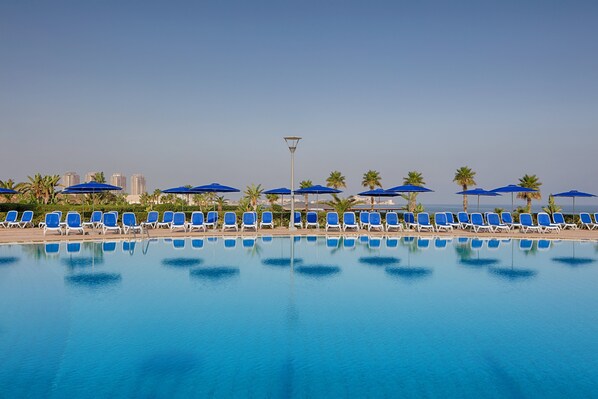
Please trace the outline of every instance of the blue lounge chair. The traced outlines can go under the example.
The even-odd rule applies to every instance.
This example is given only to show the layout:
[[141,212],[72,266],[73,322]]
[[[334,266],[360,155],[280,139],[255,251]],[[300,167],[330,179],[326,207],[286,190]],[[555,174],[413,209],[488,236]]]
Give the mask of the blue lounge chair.
[[420,232],[423,230],[430,231],[434,231],[434,227],[430,222],[429,214],[426,212],[422,212],[417,214],[417,222],[416,227],[418,232]]
[[217,228],[218,220],[219,216],[217,211],[208,211],[205,222],[206,228],[212,227],[212,229],[216,229]]
[[560,227],[556,224],[552,223],[549,215],[545,212],[541,212],[537,214],[537,219],[539,227],[540,225],[541,231],[542,231],[546,233],[550,231],[554,231],[558,232],[560,231]]
[[386,231],[389,232],[392,230],[401,231],[403,230],[403,227],[399,220],[398,214],[395,212],[388,212],[386,215]]
[[262,219],[259,225],[259,228],[269,227],[273,229],[274,227],[273,217],[273,213],[270,211],[266,211],[262,213]]
[[515,223],[510,212],[502,212],[501,215],[502,222],[507,225],[511,229],[518,228],[522,227],[520,223]]
[[542,231],[541,227],[535,224],[534,223],[531,214],[527,213],[522,213],[518,216],[520,217],[521,231],[524,233],[536,231],[537,232],[542,232]]
[[447,223],[453,227],[454,228],[459,228],[460,226],[460,224],[459,223],[455,221],[454,216],[452,212],[445,212],[447,221]]
[[[236,248],[237,241],[237,237],[225,237],[223,241],[224,241],[224,248],[227,249],[232,249]],[[225,217],[226,219],[226,215],[225,213]]]
[[310,226],[319,229],[318,215],[317,213],[313,211],[309,211],[306,215],[306,226],[305,224],[306,229],[310,227]]
[[326,216],[326,220],[325,231],[327,231],[330,229],[336,229],[341,230],[341,226],[339,222],[339,218],[337,212],[327,212]]
[[582,227],[582,230],[585,226],[588,230],[592,230],[598,227],[598,224],[592,221],[591,217],[589,213],[587,213],[583,212],[579,214]]
[[471,222],[472,228],[474,232],[487,231],[491,232],[493,231],[492,227],[485,223],[483,217],[481,213],[472,213],[471,216]]
[[189,231],[193,231],[194,229],[201,230],[205,232],[206,231],[206,227],[204,221],[204,216],[203,212],[198,211],[194,211],[191,216],[191,220],[188,226]]
[[159,213],[156,211],[149,211],[147,215],[146,221],[142,222],[141,225],[145,228],[156,228],[159,220]]
[[122,222],[124,235],[131,232],[136,233],[136,232],[143,233],[143,225],[137,224],[136,215],[132,212],[125,212],[122,216]]
[[386,247],[389,248],[396,248],[398,247],[399,239],[398,237],[387,237],[386,240]]
[[453,230],[453,227],[448,223],[446,213],[442,212],[439,212],[435,213],[435,219],[436,231],[438,231],[436,232]]
[[491,231],[494,232],[506,231],[506,232],[510,231],[510,227],[502,222],[498,214],[493,212],[488,212],[487,217],[488,224],[491,228]]
[[98,211],[93,211],[88,222],[85,222],[81,225],[85,228],[88,227],[93,229],[94,228],[101,228],[102,222],[102,215],[103,217],[102,211],[96,210]]
[[28,226],[33,227],[33,222],[32,224],[33,216],[33,211],[29,210],[23,212],[22,216],[20,221],[10,222],[8,226],[9,227],[15,227],[24,228]]
[[551,241],[547,239],[540,239],[539,241],[538,239],[537,247],[539,251],[546,251],[550,249],[551,245]]
[[468,213],[463,211],[457,213],[457,218],[459,225],[461,229],[465,230],[469,228],[473,228],[473,226],[470,220]]
[[171,231],[177,230],[178,229],[182,229],[185,233],[187,230],[187,226],[186,217],[184,212],[175,212],[173,216],[173,219],[170,227]]
[[157,223],[156,226],[158,228],[164,227],[165,228],[171,228],[174,216],[174,212],[172,211],[164,211],[162,219],[162,221]]
[[69,235],[69,232],[74,232],[82,234],[85,234],[81,219],[81,215],[77,212],[68,212],[66,218],[66,235]]
[[428,249],[430,246],[430,238],[418,237],[417,242],[417,248],[422,249]]
[[413,212],[406,212],[403,214],[406,228],[410,229],[414,229],[417,228],[417,224],[415,221],[415,216]]
[[496,239],[497,238],[493,238],[489,240],[487,244],[488,249],[493,250],[497,250],[500,246],[500,240]]
[[57,231],[61,236],[63,232],[60,224],[60,220],[59,216],[55,213],[51,212],[53,213],[47,213],[45,216],[43,231],[44,237],[48,231]]
[[484,240],[477,238],[473,238],[471,241],[470,245],[471,249],[476,250],[478,250],[482,248],[484,243]]
[[379,212],[373,211],[375,212],[370,212],[369,218],[368,231],[376,230],[383,231],[384,231],[384,227],[382,223],[382,220],[380,212]]
[[110,212],[106,212],[105,214],[104,212],[103,218],[102,231],[104,235],[109,231],[113,231],[118,233],[121,234],[122,230],[120,226],[119,227],[117,221],[117,217],[114,213]]
[[348,249],[355,249],[356,245],[356,238],[353,236],[346,236],[348,237],[343,237],[343,248]]
[[[382,241],[381,237],[371,236],[373,237],[369,237],[368,242],[368,248],[371,249],[377,249],[381,248],[382,242]],[[370,217],[371,219],[371,215],[370,213]]]
[[299,211],[295,211],[294,216],[294,226],[300,228],[300,229],[304,227],[303,226],[301,219],[301,214]]
[[[202,249],[204,246],[204,239],[192,239],[191,241],[191,245],[193,249]],[[203,212],[202,215],[203,217]]]
[[236,213],[232,212],[227,212],[224,214],[224,218],[222,226],[222,231],[231,230],[233,229],[238,232],[237,217]]
[[560,212],[556,212],[554,213],[553,214],[553,220],[554,224],[557,224],[563,230],[568,228],[573,229],[578,229],[577,225],[573,223],[567,223],[565,220],[564,215]]
[[257,231],[258,227],[256,217],[254,212],[244,212],[242,216],[241,232],[247,229],[251,229]]
[[359,213],[359,222],[362,229],[367,229],[369,224],[369,212],[366,212],[364,211]]
[[532,249],[533,247],[533,240],[527,239],[521,239],[519,242],[519,249],[524,251],[528,251]]
[[18,216],[18,212],[14,210],[11,210],[7,212],[7,213],[4,221],[0,222],[0,226],[7,228],[8,228],[11,223],[15,223],[17,220]]
[[357,222],[355,213],[353,212],[344,212],[343,215],[343,231],[345,231],[348,229],[353,229],[357,232],[359,230],[359,226]]
[[448,244],[448,240],[443,238],[436,238],[434,241],[434,249],[441,250],[442,250],[446,249]]

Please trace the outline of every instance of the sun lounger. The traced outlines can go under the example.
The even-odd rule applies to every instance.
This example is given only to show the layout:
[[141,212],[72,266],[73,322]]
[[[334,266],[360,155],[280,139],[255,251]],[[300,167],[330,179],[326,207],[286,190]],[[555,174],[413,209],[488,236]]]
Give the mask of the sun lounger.
[[452,231],[453,227],[448,223],[446,213],[442,212],[438,212],[434,214],[435,218],[436,232],[445,231]]
[[423,230],[428,231],[434,231],[434,227],[430,222],[429,214],[426,212],[422,212],[417,214],[417,221],[416,228],[419,233]]
[[299,211],[295,211],[294,216],[294,226],[297,227],[301,229],[303,226],[301,219],[301,214]]
[[366,229],[368,228],[369,220],[369,212],[367,212],[363,211],[359,213],[359,222],[362,229]]
[[62,228],[60,225],[60,220],[59,216],[55,213],[51,212],[53,213],[47,213],[45,216],[43,231],[44,237],[48,231],[57,231],[61,236],[63,232]]
[[185,233],[187,230],[187,226],[186,217],[184,212],[175,212],[173,216],[173,219],[170,227],[171,231],[178,230],[182,229]]
[[492,227],[485,223],[483,217],[481,213],[472,213],[471,216],[471,222],[472,228],[474,232],[487,231],[491,232],[493,231]]
[[242,216],[241,232],[247,229],[251,229],[257,231],[258,227],[256,217],[254,212],[244,212]]
[[8,228],[11,223],[15,223],[17,220],[18,216],[18,212],[14,210],[11,210],[7,212],[7,213],[4,221],[0,222],[0,226],[5,227],[3,228]]
[[81,215],[77,212],[68,212],[66,218],[66,236],[71,232],[79,233],[83,235],[85,232],[81,220]]
[[515,223],[510,212],[502,212],[501,215],[502,222],[508,226],[512,229],[517,228],[521,228],[521,223]]
[[473,226],[470,220],[468,213],[463,211],[457,213],[457,218],[459,225],[461,229],[465,230],[469,228],[473,228]]
[[402,231],[403,227],[399,220],[398,214],[395,212],[388,212],[386,215],[386,231],[388,232],[392,230],[398,231]]
[[491,227],[491,231],[494,232],[506,231],[506,232],[510,231],[510,227],[502,222],[498,214],[493,212],[489,212],[487,215],[487,221],[489,226]]
[[369,218],[368,231],[376,230],[383,231],[384,231],[384,227],[382,223],[381,216],[380,212],[370,212]]
[[588,230],[592,230],[598,227],[598,224],[592,221],[591,217],[589,213],[587,213],[583,212],[579,214],[580,218],[580,221],[582,225],[582,228],[587,228]]
[[309,211],[306,215],[306,226],[305,224],[306,229],[310,227],[310,226],[319,229],[318,215],[317,213],[313,211]]
[[83,222],[82,225],[84,228],[88,227],[93,229],[94,228],[101,228],[102,222],[102,211],[96,210],[98,211],[93,211],[88,222]]
[[348,229],[353,229],[357,232],[359,230],[359,226],[357,222],[355,213],[353,212],[344,212],[343,215],[343,231],[345,231]]
[[137,224],[136,215],[132,212],[124,212],[122,218],[123,232],[126,234],[131,232],[136,233],[136,232],[143,233],[143,224]]
[[24,228],[28,226],[33,227],[33,222],[32,224],[33,216],[33,211],[29,210],[23,212],[22,216],[20,221],[10,222],[9,221],[8,227],[15,227]]
[[339,222],[339,218],[337,213],[335,212],[328,212],[326,215],[326,220],[325,231],[327,231],[330,229],[337,229],[341,232],[341,226]]
[[109,231],[113,231],[118,233],[121,234],[122,230],[120,226],[119,227],[117,221],[117,217],[114,213],[110,212],[106,212],[105,214],[104,212],[103,218],[102,231],[104,235]]
[[542,231],[541,227],[533,223],[533,220],[531,214],[527,213],[522,213],[518,216],[520,217],[521,231],[524,233],[536,231],[537,232],[542,232]]
[[204,221],[204,216],[203,212],[198,211],[194,211],[191,216],[191,220],[188,226],[189,231],[193,231],[194,229],[201,230],[205,232],[206,231],[206,227]]
[[563,230],[568,228],[571,229],[578,229],[577,225],[573,223],[567,223],[565,220],[564,215],[560,212],[556,212],[554,213],[553,214],[553,220],[554,224],[557,224]]
[[406,228],[410,229],[414,229],[417,228],[417,224],[415,221],[415,217],[414,213],[410,212],[406,212],[403,214]]
[[164,227],[165,228],[171,228],[174,216],[174,212],[172,211],[165,211],[163,214],[162,221],[157,223],[156,226],[158,228]]
[[147,215],[146,221],[142,222],[141,225],[145,228],[156,228],[159,221],[159,213],[156,211],[149,211]]
[[224,218],[222,228],[223,231],[235,229],[233,230],[238,231],[237,218],[237,216],[235,212],[227,212],[224,214]]
[[447,221],[447,223],[453,227],[454,228],[459,228],[460,226],[460,224],[459,223],[455,221],[454,216],[452,212],[445,212]]
[[259,228],[269,227],[273,229],[274,227],[273,217],[273,213],[270,211],[266,211],[262,213],[262,219],[259,225]]
[[217,228],[219,216],[217,211],[208,211],[205,222],[206,228],[212,227],[212,229],[216,229]]
[[545,212],[541,212],[537,214],[537,218],[538,224],[543,232],[548,233],[546,232],[553,231],[558,232],[560,231],[560,227],[556,224],[552,223],[549,215]]

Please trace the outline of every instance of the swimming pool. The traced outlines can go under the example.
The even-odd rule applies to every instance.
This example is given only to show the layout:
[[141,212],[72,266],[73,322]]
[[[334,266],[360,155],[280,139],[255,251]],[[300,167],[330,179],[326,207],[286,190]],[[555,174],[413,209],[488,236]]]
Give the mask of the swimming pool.
[[149,241],[77,242],[0,246],[0,397],[111,397],[115,396],[170,397],[576,397],[598,394],[598,246],[594,242],[425,238],[315,237],[170,239]]

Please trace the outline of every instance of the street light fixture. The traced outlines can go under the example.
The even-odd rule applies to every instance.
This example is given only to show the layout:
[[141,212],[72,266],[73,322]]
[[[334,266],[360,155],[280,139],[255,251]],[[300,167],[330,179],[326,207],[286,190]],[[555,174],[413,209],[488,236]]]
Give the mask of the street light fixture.
[[292,136],[284,137],[284,139],[289,149],[291,154],[291,213],[289,225],[289,231],[295,231],[296,229],[294,222],[294,215],[295,211],[294,204],[295,206],[294,179],[294,154],[297,147],[298,143],[301,139],[301,137]]

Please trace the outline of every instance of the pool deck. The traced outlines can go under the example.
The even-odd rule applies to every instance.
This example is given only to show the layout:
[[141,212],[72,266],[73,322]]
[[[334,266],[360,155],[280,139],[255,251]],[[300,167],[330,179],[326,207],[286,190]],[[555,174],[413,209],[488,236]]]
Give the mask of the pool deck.
[[[209,230],[205,232],[196,232],[172,231],[168,229],[149,229],[149,238],[172,237],[197,237],[220,236],[273,236],[306,235],[333,236],[345,235],[352,236],[365,235],[381,237],[385,236],[396,237],[408,236],[439,237],[467,237],[490,238],[494,237],[507,238],[549,239],[598,241],[598,230],[562,230],[558,232],[539,234],[541,233],[523,233],[518,230],[496,233],[481,232],[477,233],[458,229],[448,232],[418,232],[414,230],[407,230],[400,232],[369,232],[365,230],[341,232],[337,230],[327,232],[323,229],[300,229],[291,232],[286,228],[277,228],[273,229],[261,229],[256,232],[252,231],[238,232],[233,231]],[[6,229],[0,227],[0,243],[28,243],[62,241],[75,241],[90,240],[94,241],[106,239],[136,239],[147,238],[147,235],[119,234],[109,233],[104,236],[97,230],[89,230],[84,234],[60,235],[54,232],[49,232],[44,237],[42,228],[28,228],[24,229],[16,228]]]

